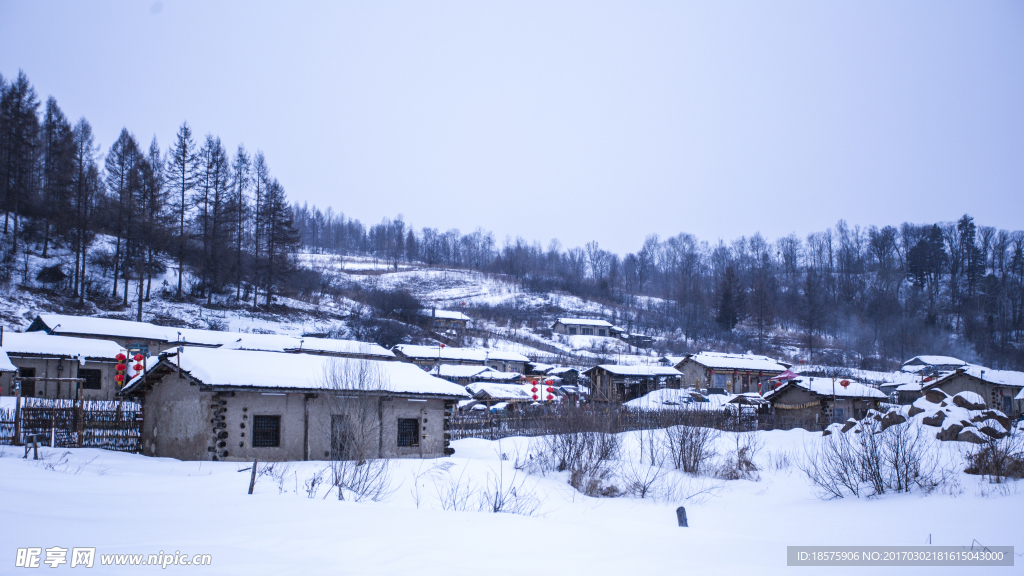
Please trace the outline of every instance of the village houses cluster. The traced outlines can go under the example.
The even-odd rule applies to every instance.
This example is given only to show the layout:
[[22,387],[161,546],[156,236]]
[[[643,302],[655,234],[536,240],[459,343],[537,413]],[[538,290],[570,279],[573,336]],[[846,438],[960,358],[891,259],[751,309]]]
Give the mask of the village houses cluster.
[[[35,399],[61,399],[71,402],[107,401],[137,403],[142,414],[140,447],[142,454],[188,460],[313,460],[343,457],[354,413],[369,414],[376,434],[375,456],[428,458],[451,454],[449,428],[455,414],[493,415],[547,409],[554,405],[636,404],[655,391],[674,390],[672,404],[728,406],[772,414],[776,427],[818,429],[827,424],[862,418],[885,403],[909,405],[936,388],[950,395],[969,392],[984,400],[985,407],[1019,419],[1024,398],[1024,373],[994,370],[942,356],[919,356],[905,362],[899,377],[887,382],[863,382],[835,375],[801,374],[802,367],[761,355],[705,352],[659,358],[658,362],[640,365],[600,364],[589,366],[563,366],[500,349],[400,344],[389,350],[375,344],[315,336],[295,336],[178,328],[122,320],[41,313],[24,332],[0,331],[0,397],[15,397],[15,408]],[[649,337],[630,333],[600,319],[558,318],[551,328],[556,335],[622,339],[635,346],[650,345]],[[470,318],[459,312],[428,310],[432,329],[440,334],[464,331]]]

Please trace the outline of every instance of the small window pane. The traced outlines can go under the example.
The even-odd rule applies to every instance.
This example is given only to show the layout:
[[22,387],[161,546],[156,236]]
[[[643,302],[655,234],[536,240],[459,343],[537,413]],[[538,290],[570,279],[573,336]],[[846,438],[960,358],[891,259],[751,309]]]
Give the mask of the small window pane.
[[417,419],[398,419],[398,447],[414,447],[418,446],[418,430],[419,424]]
[[102,374],[101,370],[95,369],[78,369],[78,378],[84,378],[83,389],[98,390],[102,389]]
[[259,415],[255,415],[253,423],[253,447],[278,447],[280,443],[280,416]]

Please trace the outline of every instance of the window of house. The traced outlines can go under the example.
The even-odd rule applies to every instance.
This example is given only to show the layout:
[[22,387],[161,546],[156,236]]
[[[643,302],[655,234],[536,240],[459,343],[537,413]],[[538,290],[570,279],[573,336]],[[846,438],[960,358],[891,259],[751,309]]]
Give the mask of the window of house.
[[598,331],[598,335],[602,337],[606,336],[606,330],[604,329],[599,329]]
[[[34,397],[36,394],[36,381],[32,380],[21,382],[21,395],[24,397]],[[34,378],[36,375],[36,369],[33,367],[18,367],[18,373],[19,377],[26,378]],[[43,390],[41,386],[39,390]]]
[[102,372],[98,369],[78,369],[78,378],[84,378],[83,389],[98,390],[102,389]]
[[568,330],[569,335],[577,335],[577,329],[573,327],[570,327]]
[[726,388],[727,382],[727,374],[719,374],[715,373],[714,376],[714,387],[719,388]]
[[253,421],[253,437],[252,442],[253,447],[278,447],[280,444],[280,420],[282,418],[278,415],[255,415]]
[[592,328],[582,328],[581,330],[581,334],[584,335],[593,335],[593,333],[594,333]]
[[418,432],[419,424],[418,419],[412,418],[400,418],[398,421],[398,432],[397,445],[400,447],[418,447]]

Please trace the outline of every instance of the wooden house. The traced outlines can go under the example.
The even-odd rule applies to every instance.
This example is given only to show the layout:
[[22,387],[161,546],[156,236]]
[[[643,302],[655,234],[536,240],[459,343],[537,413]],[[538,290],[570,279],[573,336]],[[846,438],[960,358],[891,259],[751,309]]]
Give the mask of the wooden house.
[[746,354],[734,354],[711,352],[701,352],[684,356],[674,367],[683,374],[683,386],[737,394],[752,392],[763,392],[767,390],[768,380],[788,369],[792,365],[765,356]]
[[679,389],[681,385],[682,374],[674,368],[662,366],[648,366],[598,365],[584,372],[592,383],[590,400],[594,402],[625,402],[645,395],[652,391],[665,388]]
[[887,396],[880,391],[864,384],[843,379],[837,381],[830,378],[808,377],[800,377],[781,384],[763,395],[764,399],[771,403],[779,428],[803,428],[809,430],[818,430],[834,422],[843,422],[849,418],[862,419],[869,409],[878,409],[879,403],[887,401]]

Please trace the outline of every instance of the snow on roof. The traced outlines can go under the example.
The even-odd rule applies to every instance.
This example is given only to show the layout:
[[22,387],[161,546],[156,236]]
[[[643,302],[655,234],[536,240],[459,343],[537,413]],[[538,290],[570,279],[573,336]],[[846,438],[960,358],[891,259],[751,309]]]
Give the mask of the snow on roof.
[[897,386],[895,390],[900,391],[921,391],[921,383],[908,383]]
[[518,381],[521,379],[522,375],[516,372],[507,372],[492,370],[481,375],[482,379],[486,381],[500,381],[505,382]]
[[[338,373],[353,372],[369,369],[371,374],[370,388],[393,393],[421,394],[463,397],[467,395],[462,387],[429,375],[421,369],[410,364],[372,360],[363,360],[308,354],[284,354],[272,352],[193,347],[186,347],[175,357],[163,356],[161,362],[175,369],[180,361],[181,369],[206,385],[290,389],[332,389],[324,377],[337,369]],[[123,390],[128,392],[142,380],[136,377]]]
[[561,375],[565,374],[569,372],[578,372],[578,370],[574,368],[570,367],[566,367],[555,367],[548,371],[548,375]]
[[1024,400],[1024,388],[1022,388],[1022,389],[1017,395],[1015,398],[1015,400]]
[[510,361],[519,362],[528,362],[529,358],[519,353],[505,350],[487,349],[485,351],[487,355],[487,359],[492,360]]
[[298,337],[287,335],[250,334],[224,332],[231,337],[222,346],[229,349],[274,351],[279,352],[306,352],[358,356],[369,356],[393,359],[394,353],[378,345],[350,340],[342,340],[312,337]]
[[9,354],[16,356],[20,354],[32,354],[104,359],[113,360],[122,350],[121,346],[114,341],[64,336],[54,336],[42,331],[19,333],[5,332],[3,338],[3,349]]
[[481,349],[471,348],[459,348],[435,345],[434,346],[422,345],[398,344],[391,350],[401,353],[409,358],[426,359],[454,360],[471,361],[483,363],[486,359],[485,351]]
[[1017,387],[1024,387],[1024,372],[1020,372],[1007,370],[993,370],[983,366],[973,365],[967,365],[962,368],[954,372],[949,373],[926,385],[925,388],[931,388],[937,386],[942,382],[959,374],[963,373],[993,384]]
[[458,365],[442,364],[432,369],[429,374],[443,378],[472,378],[490,372],[496,372],[490,367],[475,365]]
[[587,371],[588,372],[597,368],[603,369],[613,374],[625,376],[681,376],[682,373],[671,367],[655,365],[634,365],[630,366],[618,365],[599,365]]
[[16,368],[10,361],[8,356],[3,348],[0,348],[0,372],[15,372]]
[[964,361],[953,357],[928,355],[919,355],[905,362],[903,366],[910,365],[945,365],[962,366],[968,364]]
[[467,321],[471,320],[468,316],[460,312],[436,309],[434,310],[421,310],[419,314],[443,319],[454,320]]
[[841,385],[841,380],[835,381],[831,378],[819,377],[802,377],[790,381],[765,395],[766,397],[777,394],[789,386],[797,386],[820,396],[832,396],[833,394],[837,397],[869,398],[888,399],[887,395],[876,389],[858,382],[850,381],[849,385],[845,387]]
[[527,357],[515,352],[499,350],[475,348],[462,348],[443,346],[398,344],[392,349],[399,352],[410,358],[426,359],[455,360],[478,362],[482,363],[488,360],[494,360],[524,362],[530,361]]
[[769,357],[750,354],[735,354],[712,352],[702,352],[686,356],[701,365],[716,369],[739,370],[748,370],[770,372],[781,372],[787,369],[787,366]]
[[686,356],[664,356],[659,360],[667,365],[672,366],[676,366],[681,362],[686,359]]
[[467,385],[466,390],[475,397],[481,397],[486,395],[493,399],[532,401],[533,399],[531,390],[524,385],[519,385],[488,383],[479,382]]
[[612,324],[604,320],[592,319],[566,318],[558,318],[556,322],[566,325],[581,325],[614,328]]
[[177,329],[158,326],[152,324],[125,320],[54,314],[39,314],[38,319],[42,321],[49,330],[55,334],[81,334],[111,336],[155,340],[168,340],[168,330],[172,335]]

